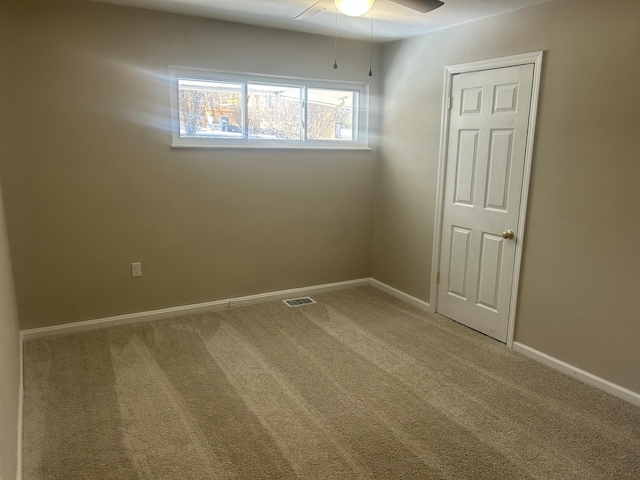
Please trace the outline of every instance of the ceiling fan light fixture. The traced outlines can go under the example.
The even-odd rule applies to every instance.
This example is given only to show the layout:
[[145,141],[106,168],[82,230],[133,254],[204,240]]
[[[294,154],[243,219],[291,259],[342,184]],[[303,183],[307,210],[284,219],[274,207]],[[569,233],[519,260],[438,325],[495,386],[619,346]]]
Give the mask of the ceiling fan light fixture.
[[370,10],[375,2],[375,0],[334,0],[335,5],[339,11],[348,16],[356,17],[364,14]]

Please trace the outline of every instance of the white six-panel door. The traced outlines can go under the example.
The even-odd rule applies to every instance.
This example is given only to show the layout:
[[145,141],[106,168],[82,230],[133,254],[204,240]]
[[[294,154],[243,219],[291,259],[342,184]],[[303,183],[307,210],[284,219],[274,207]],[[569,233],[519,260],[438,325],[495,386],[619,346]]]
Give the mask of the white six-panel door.
[[506,342],[512,286],[514,277],[515,245],[521,240],[518,235],[518,224],[523,181],[528,126],[531,103],[534,65],[525,65],[458,74],[453,77],[446,168],[440,264],[440,283],[438,293],[438,312],[500,341]]

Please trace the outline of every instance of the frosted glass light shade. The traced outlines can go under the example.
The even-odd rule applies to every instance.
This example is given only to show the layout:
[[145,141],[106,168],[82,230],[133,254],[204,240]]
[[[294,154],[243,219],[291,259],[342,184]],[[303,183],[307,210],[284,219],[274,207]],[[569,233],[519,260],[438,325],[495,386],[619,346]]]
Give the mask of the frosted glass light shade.
[[369,11],[375,2],[375,0],[333,0],[336,6],[344,15],[355,17],[360,16],[364,14]]

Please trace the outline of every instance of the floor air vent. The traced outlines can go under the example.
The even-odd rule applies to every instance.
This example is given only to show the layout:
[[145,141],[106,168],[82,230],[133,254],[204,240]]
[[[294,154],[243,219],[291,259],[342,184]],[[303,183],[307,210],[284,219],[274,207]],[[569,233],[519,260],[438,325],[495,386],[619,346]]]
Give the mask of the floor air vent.
[[296,307],[304,305],[312,304],[316,303],[312,298],[308,297],[303,297],[299,298],[291,299],[284,300],[282,301],[290,307]]

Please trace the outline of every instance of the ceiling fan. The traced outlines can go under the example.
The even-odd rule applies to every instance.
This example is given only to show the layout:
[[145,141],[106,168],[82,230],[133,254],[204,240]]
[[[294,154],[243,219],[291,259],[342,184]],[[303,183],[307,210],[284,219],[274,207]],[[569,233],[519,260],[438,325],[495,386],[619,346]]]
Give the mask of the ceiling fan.
[[[361,0],[351,9],[349,4],[353,3],[346,0],[317,0],[305,10],[294,18],[298,20],[309,18],[319,13],[327,8],[331,3],[335,3],[338,9],[347,15],[352,16],[359,16],[367,12],[374,4],[376,0]],[[426,13],[442,6],[444,2],[437,0],[390,0],[390,1],[404,6],[421,13]]]

